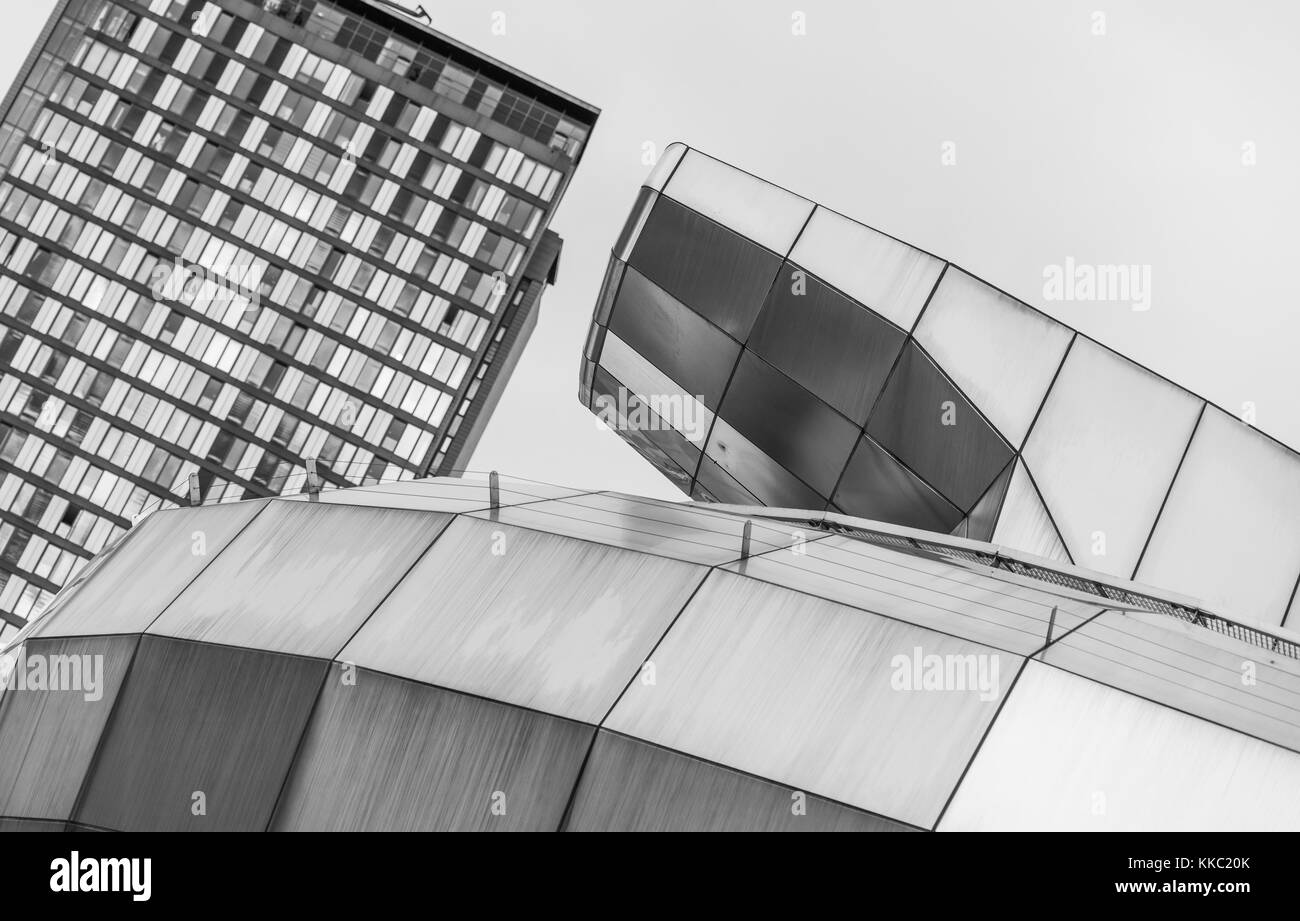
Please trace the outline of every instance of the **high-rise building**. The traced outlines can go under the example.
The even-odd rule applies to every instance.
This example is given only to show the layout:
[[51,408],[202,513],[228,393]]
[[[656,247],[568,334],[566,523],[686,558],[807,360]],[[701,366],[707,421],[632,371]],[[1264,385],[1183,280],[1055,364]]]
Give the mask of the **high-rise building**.
[[1267,625],[1300,626],[1300,455],[1242,420],[945,261],[679,143],[668,148],[639,193],[613,254],[596,309],[582,370],[580,398],[685,492],[697,499],[835,512],[981,540],[1186,594],[1213,611]]
[[7,653],[9,686],[0,694],[0,830],[649,830],[1294,829],[1300,821],[1300,636],[1284,629],[1260,630],[1207,613],[1176,596],[985,543],[835,515],[658,501],[514,480],[433,479],[155,512],[94,561]]
[[194,477],[202,501],[273,495],[302,488],[307,458],[317,458],[324,482],[342,485],[414,477],[463,467],[535,320],[539,295],[555,272],[560,243],[547,228],[599,113],[589,105],[439,34],[387,3],[358,0],[60,0],[4,102],[0,153],[0,637],[12,635],[86,559],[123,531],[146,504],[187,503]]

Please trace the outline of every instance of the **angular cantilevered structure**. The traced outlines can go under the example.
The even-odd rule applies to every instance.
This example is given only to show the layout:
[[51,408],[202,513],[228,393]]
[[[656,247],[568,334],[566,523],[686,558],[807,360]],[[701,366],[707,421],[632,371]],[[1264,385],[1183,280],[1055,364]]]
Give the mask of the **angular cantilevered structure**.
[[97,558],[5,652],[10,685],[0,697],[0,830],[83,828],[138,830],[650,830],[1203,829],[1292,829],[1300,825],[1300,637],[1220,619],[1173,595],[979,542],[840,516],[658,501],[523,482],[435,479],[155,512]]
[[685,492],[696,499],[836,512],[983,540],[1185,593],[1226,614],[1275,625],[1300,623],[1296,590],[1300,566],[1300,455],[1233,416],[951,264],[693,149],[676,144],[667,149],[642,188],[611,257],[582,364],[580,398]]

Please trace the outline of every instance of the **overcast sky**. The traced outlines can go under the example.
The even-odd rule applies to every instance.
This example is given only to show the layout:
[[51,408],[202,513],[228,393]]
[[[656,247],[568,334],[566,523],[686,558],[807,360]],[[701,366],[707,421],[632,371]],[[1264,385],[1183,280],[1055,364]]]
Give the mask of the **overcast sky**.
[[[1294,92],[1300,84],[1300,4],[1186,2],[927,2],[688,0],[639,3],[545,0],[422,0],[438,29],[601,107],[601,120],[552,227],[565,239],[558,284],[545,295],[539,326],[470,466],[560,483],[680,499],[679,493],[613,433],[600,431],[576,399],[579,356],[610,247],[646,173],[644,146],[680,140],[941,256],[1228,409],[1254,402],[1258,427],[1294,446],[1300,445],[1300,327],[1293,267],[1300,247],[1300,129]],[[1042,295],[1045,266],[1078,263],[1151,265],[1151,307],[1143,313],[1121,304],[1047,302]],[[8,84],[54,1],[7,3],[0,76]],[[504,13],[504,35],[493,34],[494,13]],[[804,35],[791,27],[801,13]]]

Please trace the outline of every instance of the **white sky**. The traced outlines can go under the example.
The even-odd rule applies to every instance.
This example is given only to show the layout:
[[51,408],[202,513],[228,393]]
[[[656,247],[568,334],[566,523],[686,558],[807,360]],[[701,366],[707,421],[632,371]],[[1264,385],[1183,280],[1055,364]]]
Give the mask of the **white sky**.
[[[439,29],[604,109],[594,137],[552,227],[566,239],[558,283],[543,299],[541,321],[470,467],[559,483],[674,498],[681,495],[612,432],[601,432],[576,399],[579,355],[610,248],[646,172],[642,145],[680,140],[954,262],[1233,412],[1254,401],[1258,428],[1300,446],[1297,294],[1290,275],[1300,247],[1300,127],[1294,95],[1300,84],[1300,5],[1283,2],[1000,2],[660,0],[654,4],[565,0],[421,0]],[[1043,269],[1069,258],[1081,263],[1151,265],[1152,307],[1143,313],[1118,304],[1044,302]],[[0,52],[0,79],[9,84],[54,0],[9,3]],[[957,164],[941,165],[941,148],[955,141]],[[1255,144],[1257,166],[1241,165],[1245,142]],[[793,12],[806,15],[806,35],[792,35]],[[1096,10],[1106,14],[1106,35],[1092,35]],[[505,13],[505,35],[492,34],[493,13]]]

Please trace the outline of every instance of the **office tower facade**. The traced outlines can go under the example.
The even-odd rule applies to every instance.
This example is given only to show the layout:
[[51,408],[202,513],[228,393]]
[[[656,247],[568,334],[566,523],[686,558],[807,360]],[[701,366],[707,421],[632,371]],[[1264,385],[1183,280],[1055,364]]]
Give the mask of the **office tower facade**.
[[581,370],[580,398],[685,492],[700,500],[832,511],[985,541],[1191,595],[1218,612],[1268,625],[1300,626],[1300,455],[1246,423],[955,266],[679,143],[667,149],[644,185],[614,250],[598,302]]
[[530,482],[436,479],[154,512],[93,563],[8,652],[11,672],[0,702],[0,830],[78,827],[134,830],[649,830],[1295,829],[1300,823],[1300,638],[1288,630],[1256,631],[1129,582],[966,539],[826,514],[809,517],[558,488]]
[[61,0],[6,99],[0,133],[0,298],[0,631],[11,636],[91,556],[123,532],[140,509],[188,500],[192,474],[203,502],[297,491],[306,479],[305,458],[317,458],[323,481],[340,485],[419,476],[462,467],[533,325],[541,291],[554,276],[560,243],[547,228],[598,114],[590,106],[424,27],[386,4],[345,0]]

